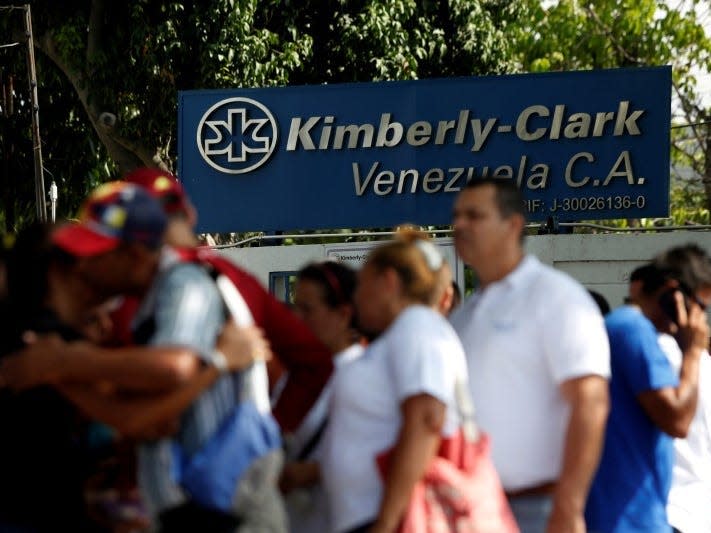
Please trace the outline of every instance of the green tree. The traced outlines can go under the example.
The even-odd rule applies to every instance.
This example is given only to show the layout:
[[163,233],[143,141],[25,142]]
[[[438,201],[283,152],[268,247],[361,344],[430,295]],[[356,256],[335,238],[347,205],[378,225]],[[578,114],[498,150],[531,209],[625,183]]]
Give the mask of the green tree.
[[[506,0],[452,0],[448,2],[404,0],[234,0],[174,1],[38,0],[32,4],[40,92],[42,137],[57,146],[45,151],[45,160],[59,181],[65,216],[73,212],[81,196],[96,182],[141,165],[155,165],[170,169],[174,168],[177,90],[184,90],[402,79],[506,72],[513,68],[511,47],[505,32],[521,11],[519,3]],[[20,23],[0,15],[0,28],[22,40]],[[23,165],[31,170],[30,158]]]
[[711,38],[704,32],[703,21],[710,16],[708,0],[561,0],[543,5],[539,0],[526,0],[523,14],[511,32],[516,47],[518,67],[524,71],[573,70],[670,64],[673,68],[674,124],[694,124],[688,127],[672,129],[672,158],[675,169],[690,169],[692,174],[674,172],[672,202],[675,223],[681,220],[708,222],[708,212],[711,202],[711,110],[702,103],[697,85],[696,72],[711,72]]
[[[24,30],[24,9],[9,10],[4,8],[0,12],[0,27],[5,38],[0,49],[0,189],[0,231],[14,232],[28,220],[35,216],[33,146],[31,130],[30,96]],[[61,189],[60,204],[76,205],[89,189],[107,177],[111,167],[104,148],[87,129],[84,113],[73,91],[67,89],[67,80],[38,52],[36,65],[40,88],[38,92],[40,113],[41,143],[47,186],[55,179]]]
[[[310,45],[307,35],[283,41],[271,31],[254,25],[257,1],[155,2],[144,0],[125,2],[67,0],[63,2],[43,0],[32,3],[40,104],[40,120],[45,166],[60,187],[60,216],[71,216],[86,193],[98,183],[140,165],[157,165],[171,170],[175,156],[176,102],[178,89],[256,86],[287,83],[289,72],[299,65]],[[3,171],[5,230],[12,231],[33,215],[32,166],[28,84],[23,45],[2,51],[2,75],[14,74],[16,96],[13,116],[3,112],[0,145],[6,164]],[[25,43],[21,12],[0,10],[0,28],[16,42]]]
[[311,53],[302,67],[293,73],[291,80],[294,84],[413,79],[436,77],[504,73],[512,68],[512,51],[505,34],[506,26],[522,12],[519,3],[505,0],[452,0],[445,2],[426,0],[376,0],[364,1],[340,0],[289,2],[273,1],[267,13],[275,30],[281,35],[287,35],[300,28],[312,37]]

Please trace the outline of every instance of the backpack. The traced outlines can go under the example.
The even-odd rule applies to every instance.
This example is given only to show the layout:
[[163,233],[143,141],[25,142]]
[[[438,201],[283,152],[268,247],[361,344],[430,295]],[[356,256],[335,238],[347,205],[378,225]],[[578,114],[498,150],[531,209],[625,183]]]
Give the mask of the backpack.
[[[188,455],[177,442],[173,441],[174,465],[174,478],[195,502],[205,507],[228,513],[244,514],[249,511],[250,503],[274,492],[282,464],[281,435],[279,427],[271,414],[265,363],[258,362],[239,373],[238,401],[233,410],[214,435],[195,453]],[[228,313],[238,325],[248,326],[254,323],[253,317],[244,299],[229,277],[215,269],[210,269]]]

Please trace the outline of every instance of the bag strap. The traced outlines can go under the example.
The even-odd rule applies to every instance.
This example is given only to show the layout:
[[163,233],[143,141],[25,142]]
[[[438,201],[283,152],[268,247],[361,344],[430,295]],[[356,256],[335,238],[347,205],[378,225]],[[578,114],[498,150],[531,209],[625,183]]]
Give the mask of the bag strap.
[[[244,298],[235,284],[226,273],[221,272],[219,268],[210,262],[208,256],[198,249],[179,250],[179,254],[184,261],[193,262],[203,267],[214,280],[228,315],[232,317],[238,326],[253,326],[255,322],[251,311]],[[266,365],[263,361],[258,361],[239,373],[240,385],[237,389],[238,400],[251,400],[256,406],[259,413],[264,414],[271,413],[271,404],[269,394],[269,386]]]
[[460,419],[463,434],[465,439],[470,442],[477,442],[480,432],[475,420],[475,411],[468,384],[468,379],[458,379],[455,383],[455,401]]
[[315,433],[313,434],[305,445],[298,454],[295,461],[304,461],[313,451],[320,441],[323,435],[328,424],[328,416],[322,422]]
[[[250,398],[254,403],[261,414],[271,413],[271,404],[269,396],[268,376],[266,369],[266,364],[262,361],[257,361],[242,372],[242,398]],[[219,291],[230,314],[239,326],[249,326],[254,325],[254,319],[244,299],[235,285],[225,274],[219,274],[215,281]]]

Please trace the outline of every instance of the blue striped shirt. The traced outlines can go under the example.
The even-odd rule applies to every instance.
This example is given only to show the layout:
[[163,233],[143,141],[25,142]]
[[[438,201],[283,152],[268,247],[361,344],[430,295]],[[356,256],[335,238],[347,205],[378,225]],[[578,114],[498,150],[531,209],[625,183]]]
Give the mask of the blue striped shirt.
[[[133,324],[152,318],[155,327],[146,344],[152,345],[185,347],[194,351],[198,357],[209,363],[218,337],[226,317],[223,303],[214,281],[202,267],[191,263],[177,263],[168,255],[149,293],[143,301]],[[188,454],[195,452],[214,434],[233,409],[236,402],[236,377],[223,376],[199,396],[181,417],[179,433],[174,437]],[[143,497],[151,514],[156,514],[186,502],[188,497],[174,479],[173,438],[165,438],[153,442],[142,444],[139,448],[139,481]]]

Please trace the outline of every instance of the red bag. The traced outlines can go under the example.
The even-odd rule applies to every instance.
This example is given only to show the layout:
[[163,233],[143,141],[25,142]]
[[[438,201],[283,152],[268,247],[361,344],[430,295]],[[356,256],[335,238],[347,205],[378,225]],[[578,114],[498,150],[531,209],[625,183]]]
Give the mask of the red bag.
[[[490,457],[490,443],[488,435],[482,433],[478,435],[473,422],[473,409],[470,401],[458,386],[457,402],[464,427],[451,437],[442,440],[437,454],[428,466],[422,479],[415,484],[398,533],[518,533],[519,529],[509,506],[501,483]],[[386,479],[391,451],[376,457],[381,476]]]

